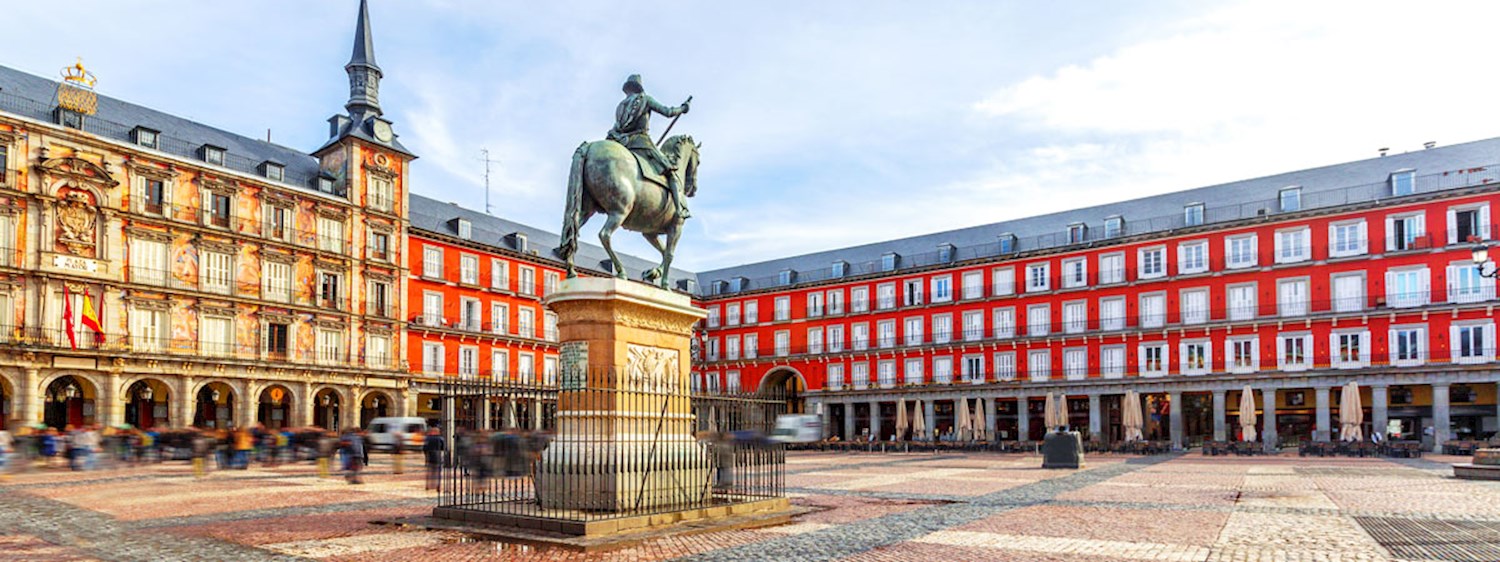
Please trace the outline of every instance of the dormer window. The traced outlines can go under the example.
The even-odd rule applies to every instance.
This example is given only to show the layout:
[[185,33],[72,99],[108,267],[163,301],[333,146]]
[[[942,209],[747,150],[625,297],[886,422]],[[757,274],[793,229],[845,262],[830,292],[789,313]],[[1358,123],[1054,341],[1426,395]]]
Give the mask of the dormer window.
[[953,260],[955,246],[949,244],[943,244],[938,246],[938,263],[947,263]]
[[58,124],[66,128],[81,129],[83,128],[84,115],[82,113],[61,107],[55,109],[55,119]]
[[1076,244],[1086,241],[1087,227],[1084,223],[1073,223],[1068,226],[1067,231],[1067,239],[1069,244]]
[[795,271],[788,269],[779,272],[778,279],[779,284],[784,286],[792,284],[795,280]]
[[725,294],[728,285],[729,284],[722,280],[715,280],[712,284],[714,294]]
[[225,148],[204,144],[200,150],[200,154],[204,162],[219,166],[223,166],[225,161]]
[[455,220],[455,229],[458,237],[465,240],[470,240],[472,237],[472,226],[469,220],[460,218]]
[[143,127],[136,127],[132,133],[133,140],[137,145],[148,148],[155,149],[159,149],[159,132],[154,130]]
[[283,181],[284,177],[284,165],[270,161],[264,161],[260,167],[263,176],[273,181]]
[[318,191],[325,193],[334,194],[334,178],[325,173],[317,178],[317,183],[316,187]]
[[1301,186],[1291,186],[1280,190],[1278,199],[1280,212],[1292,212],[1301,210],[1300,198]]
[[1400,196],[1409,195],[1415,193],[1415,171],[1410,169],[1404,169],[1392,173],[1389,178],[1391,192],[1392,196]]
[[513,246],[516,251],[523,253],[527,253],[529,250],[529,244],[527,234],[519,231],[511,234]]
[[1124,235],[1124,222],[1123,217],[1116,215],[1105,218],[1104,234],[1105,238],[1114,238]]
[[730,280],[729,287],[731,292],[740,292],[746,289],[748,281],[745,277],[735,277]]
[[999,236],[999,254],[1006,254],[1013,253],[1016,251],[1017,243],[1017,238],[1014,234],[1008,233],[1004,233]]
[[1184,224],[1189,227],[1202,225],[1204,222],[1204,203],[1192,203],[1184,207]]
[[848,263],[842,260],[833,262],[831,269],[831,277],[836,278],[841,278],[847,275],[848,269]]
[[884,253],[881,258],[881,271],[893,271],[899,266],[899,255],[895,253]]

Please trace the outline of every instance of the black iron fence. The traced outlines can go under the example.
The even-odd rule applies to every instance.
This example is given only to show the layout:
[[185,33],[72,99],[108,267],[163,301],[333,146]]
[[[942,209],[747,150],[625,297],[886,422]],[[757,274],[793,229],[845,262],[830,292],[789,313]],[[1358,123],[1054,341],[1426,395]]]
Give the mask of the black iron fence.
[[440,386],[444,433],[453,437],[442,475],[437,516],[520,526],[546,521],[575,524],[738,504],[781,497],[784,486],[784,446],[770,440],[778,415],[786,412],[786,400],[766,395],[701,395],[689,393],[686,379],[667,384],[668,377],[639,373],[616,377],[613,372],[599,372],[580,379],[565,377],[561,389],[487,380],[447,380]]

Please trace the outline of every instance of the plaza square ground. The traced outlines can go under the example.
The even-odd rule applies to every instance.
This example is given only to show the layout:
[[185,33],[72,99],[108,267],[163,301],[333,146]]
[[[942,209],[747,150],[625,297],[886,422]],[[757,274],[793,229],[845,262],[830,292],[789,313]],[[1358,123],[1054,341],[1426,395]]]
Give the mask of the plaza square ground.
[[424,490],[420,466],[396,476],[387,458],[378,458],[364,485],[351,486],[336,478],[319,478],[311,464],[217,472],[197,479],[183,463],[90,472],[34,471],[0,481],[0,560],[420,560],[424,562],[455,560],[980,560],[1054,561],[1099,560],[1252,561],[1500,560],[1500,483],[1455,480],[1449,464],[1468,459],[1439,456],[1416,460],[1274,457],[1205,457],[1195,454],[1150,457],[1090,456],[1086,470],[1042,470],[1037,456],[989,454],[840,454],[799,452],[788,454],[787,483],[795,504],[810,510],[785,526],[655,538],[614,551],[590,553],[473,540],[458,534],[374,524],[370,521],[429,513],[435,496]]

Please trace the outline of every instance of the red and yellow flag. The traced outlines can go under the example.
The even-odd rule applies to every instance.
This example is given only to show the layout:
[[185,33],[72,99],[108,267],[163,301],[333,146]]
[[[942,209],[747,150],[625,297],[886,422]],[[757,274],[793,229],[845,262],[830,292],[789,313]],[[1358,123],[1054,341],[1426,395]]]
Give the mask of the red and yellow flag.
[[94,333],[96,343],[102,343],[104,334],[94,307],[89,293],[85,292],[83,296],[83,308],[81,316],[81,321],[84,326],[92,330]]

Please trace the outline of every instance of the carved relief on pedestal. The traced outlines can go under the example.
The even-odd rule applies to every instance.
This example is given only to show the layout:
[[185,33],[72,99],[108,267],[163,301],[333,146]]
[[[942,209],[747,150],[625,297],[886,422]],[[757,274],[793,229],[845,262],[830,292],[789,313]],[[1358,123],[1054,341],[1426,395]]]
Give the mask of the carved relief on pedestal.
[[678,350],[631,344],[628,345],[625,386],[626,390],[649,392],[672,392],[680,388],[679,354]]

